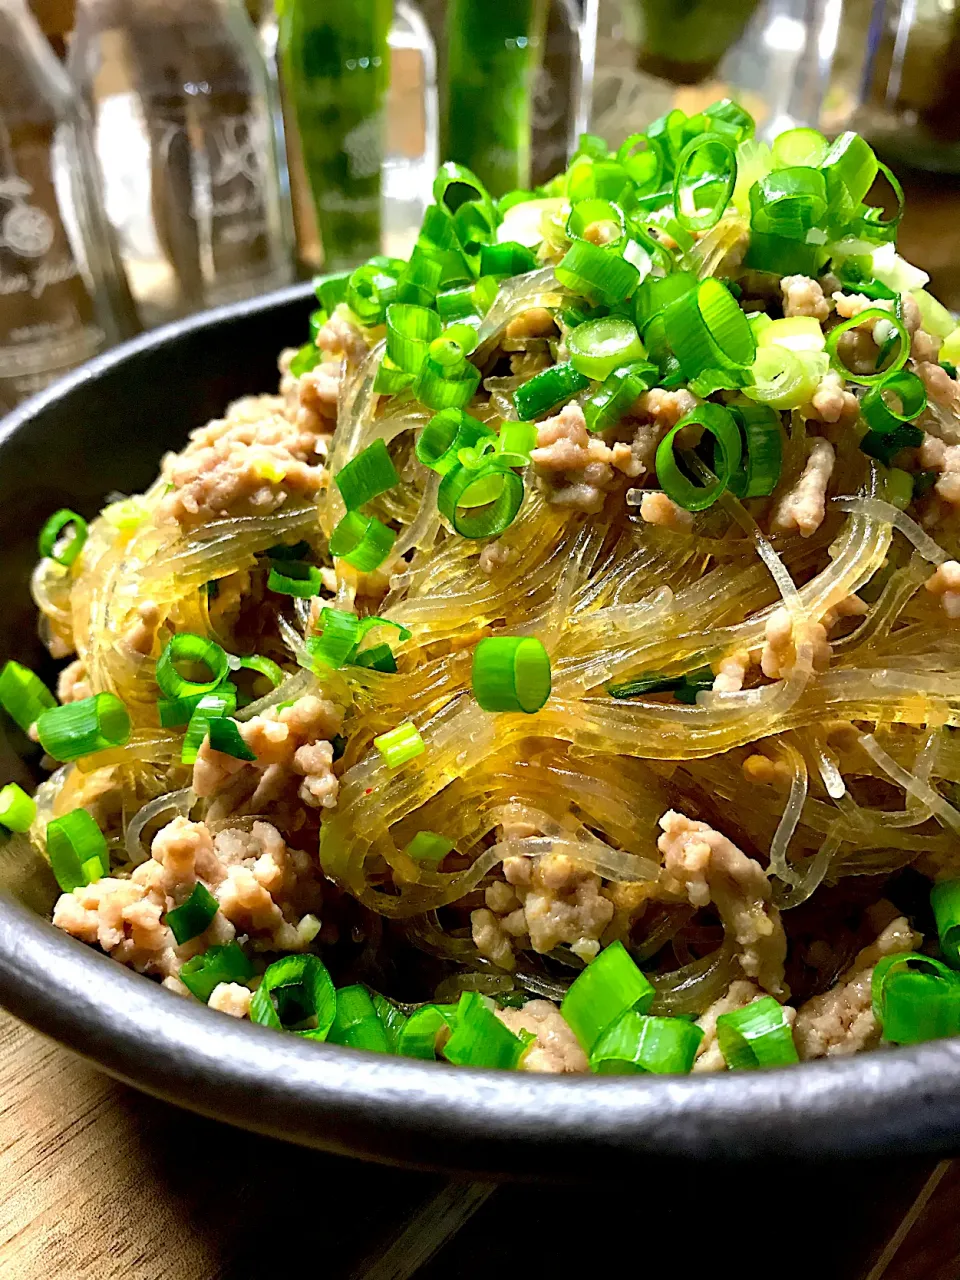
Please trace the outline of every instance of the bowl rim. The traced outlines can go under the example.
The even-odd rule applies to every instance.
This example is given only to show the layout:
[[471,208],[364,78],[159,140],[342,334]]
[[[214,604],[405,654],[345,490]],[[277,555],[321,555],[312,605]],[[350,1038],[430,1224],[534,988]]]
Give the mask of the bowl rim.
[[[57,929],[7,894],[0,894],[0,1003],[19,1018],[122,1080],[155,1096],[240,1127],[335,1152],[407,1166],[492,1176],[548,1178],[575,1181],[618,1175],[642,1158],[698,1163],[841,1159],[953,1153],[960,1144],[960,1038],[771,1070],[669,1077],[565,1077],[459,1068],[317,1044],[214,1013],[160,987]],[[301,305],[310,295],[310,285],[298,285],[175,322],[108,351],[21,405],[0,424],[0,442],[119,367],[167,347],[189,342],[209,329]]]

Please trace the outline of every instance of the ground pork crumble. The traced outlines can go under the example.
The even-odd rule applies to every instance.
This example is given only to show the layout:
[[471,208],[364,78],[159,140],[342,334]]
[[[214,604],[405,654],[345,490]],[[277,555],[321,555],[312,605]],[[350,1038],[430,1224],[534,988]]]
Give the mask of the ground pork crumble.
[[697,908],[714,903],[730,939],[736,944],[738,959],[744,972],[769,993],[783,998],[788,992],[783,981],[787,944],[778,910],[772,905],[770,884],[764,868],[720,833],[704,823],[671,810],[660,819],[662,834],[657,842],[663,858],[659,889],[664,900],[685,900]]
[[[53,923],[79,939],[97,945],[121,962],[141,971],[174,980],[184,962],[212,945],[221,945],[245,934],[255,946],[270,950],[302,950],[313,935],[311,927],[322,903],[321,883],[308,854],[289,848],[276,828],[265,822],[254,822],[249,830],[228,827],[213,835],[207,824],[177,817],[153,837],[151,858],[133,870],[128,880],[108,877],[61,895],[54,909]],[[216,898],[219,909],[206,931],[180,946],[162,917],[187,899],[199,880]],[[299,928],[309,914],[307,928]]]

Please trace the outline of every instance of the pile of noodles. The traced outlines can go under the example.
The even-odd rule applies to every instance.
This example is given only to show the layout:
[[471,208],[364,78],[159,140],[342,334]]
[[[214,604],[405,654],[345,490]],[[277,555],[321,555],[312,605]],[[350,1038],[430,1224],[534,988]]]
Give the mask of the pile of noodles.
[[[406,921],[411,941],[482,969],[466,931],[445,934],[434,912],[474,890],[508,856],[564,851],[608,881],[655,882],[657,819],[672,806],[696,811],[769,865],[776,903],[788,911],[839,877],[882,876],[915,861],[935,869],[957,857],[960,812],[945,797],[960,779],[960,631],[937,621],[922,582],[957,548],[939,546],[911,519],[878,497],[877,466],[859,450],[853,432],[840,444],[826,521],[813,538],[762,535],[754,517],[767,499],[741,504],[729,494],[686,535],[643,524],[630,504],[610,504],[592,517],[551,507],[528,476],[522,511],[500,540],[507,553],[492,575],[479,566],[482,545],[445,528],[435,503],[438,478],[415,461],[411,442],[430,415],[409,396],[377,397],[372,387],[383,344],[342,381],[339,422],[327,464],[331,475],[377,438],[390,444],[402,481],[370,509],[399,530],[395,573],[376,612],[408,627],[413,637],[394,646],[400,671],[392,675],[358,667],[312,671],[304,646],[305,612],[280,623],[272,656],[285,663],[289,679],[241,717],[320,686],[348,707],[339,802],[322,824],[318,853],[324,872],[374,913]],[[308,539],[320,555],[344,507],[329,481],[317,507],[284,507],[269,517],[220,520],[189,534],[151,520],[164,486],[142,497],[143,520],[132,530],[98,518],[74,573],[44,560],[34,590],[51,634],[72,637],[95,692],[110,689],[130,708],[135,728],[129,744],[63,769],[42,789],[36,841],[50,816],[66,811],[111,782],[124,796],[111,836],[133,863],[145,857],[139,834],[150,818],[190,806],[189,771],[178,762],[182,732],[157,728],[152,660],[133,655],[122,640],[142,602],[154,601],[171,628],[217,635],[205,584],[256,565],[256,556],[278,542]],[[738,693],[701,693],[693,706],[644,696],[617,702],[605,686],[651,673],[678,675],[763,643],[766,618],[784,604],[794,618],[798,660],[786,678]],[[539,636],[552,658],[553,694],[537,715],[488,714],[469,692],[473,646],[490,631]],[[733,947],[725,944],[658,980],[663,1010],[701,1009],[731,979]],[[507,282],[483,327],[476,363],[489,369],[508,320],[532,306],[557,307],[564,293],[548,269]],[[814,673],[807,630],[838,602],[868,587],[869,613],[835,645],[829,671]],[[373,737],[411,719],[427,744],[423,755],[392,771],[372,745]],[[791,770],[790,791],[754,784],[745,803],[742,763],[758,740]],[[402,851],[418,830],[440,831],[456,843],[455,871],[417,863]],[[489,420],[515,416],[504,379],[491,378],[470,411]],[[784,485],[799,476],[804,460],[804,421],[794,413],[784,463]],[[828,744],[828,726],[850,720],[859,732],[856,748],[842,759]],[[338,579],[336,608],[365,610],[349,571]],[[658,918],[635,954],[652,955],[677,926]],[[523,839],[498,838],[503,821],[526,821],[541,834]],[[715,235],[700,243],[702,275],[710,272],[723,245]]]

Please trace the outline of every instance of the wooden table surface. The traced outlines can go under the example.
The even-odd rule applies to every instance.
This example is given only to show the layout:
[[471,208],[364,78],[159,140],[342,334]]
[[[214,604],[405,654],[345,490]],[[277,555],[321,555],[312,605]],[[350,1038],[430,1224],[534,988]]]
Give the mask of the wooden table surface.
[[[736,1174],[717,1188],[715,1205],[693,1202],[676,1183],[581,1191],[530,1187],[481,1188],[452,1185],[439,1176],[381,1168],[300,1149],[203,1120],[118,1084],[5,1014],[0,1013],[0,1278],[14,1280],[260,1280],[307,1269],[329,1280],[363,1276],[373,1280],[402,1280],[412,1272],[394,1259],[374,1263],[407,1222],[420,1213],[417,1239],[436,1222],[434,1206],[449,1206],[451,1196],[482,1207],[417,1274],[420,1280],[471,1280],[584,1272],[617,1242],[635,1264],[644,1238],[646,1251],[670,1240],[669,1280],[702,1274],[702,1248],[716,1250],[716,1233],[751,1231],[765,1219],[778,1246],[777,1280],[803,1276],[824,1280],[957,1280],[960,1270],[960,1163],[801,1173],[798,1192]],[[808,1234],[785,1226],[799,1211],[814,1215]],[[692,1233],[693,1252],[684,1255],[683,1232]]]

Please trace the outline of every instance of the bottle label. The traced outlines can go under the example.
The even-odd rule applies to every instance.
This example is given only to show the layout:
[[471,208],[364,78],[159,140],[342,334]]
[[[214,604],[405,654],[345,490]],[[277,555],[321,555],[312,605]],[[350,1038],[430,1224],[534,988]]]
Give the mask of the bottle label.
[[35,137],[13,146],[7,158],[14,162],[0,178],[0,408],[8,408],[91,356],[105,343],[106,337],[95,321],[93,305],[61,218],[51,167],[52,135],[45,146]]

